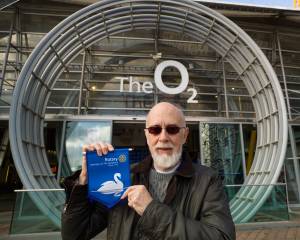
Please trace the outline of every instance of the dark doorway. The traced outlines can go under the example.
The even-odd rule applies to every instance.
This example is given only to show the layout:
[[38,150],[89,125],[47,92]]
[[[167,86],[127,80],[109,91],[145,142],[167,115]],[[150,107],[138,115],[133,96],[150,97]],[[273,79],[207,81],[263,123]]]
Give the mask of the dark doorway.
[[[126,147],[134,149],[130,153],[131,164],[132,163],[138,162],[145,158],[149,153],[148,147],[144,133],[145,123],[143,122],[134,122],[136,123],[128,122],[114,122],[113,126],[112,143],[115,148],[122,148]],[[193,124],[193,123],[186,124],[189,128],[189,135],[186,143],[184,146],[184,150],[188,152],[193,161],[200,164],[200,159],[201,153],[200,155],[199,132],[199,127],[198,123]]]

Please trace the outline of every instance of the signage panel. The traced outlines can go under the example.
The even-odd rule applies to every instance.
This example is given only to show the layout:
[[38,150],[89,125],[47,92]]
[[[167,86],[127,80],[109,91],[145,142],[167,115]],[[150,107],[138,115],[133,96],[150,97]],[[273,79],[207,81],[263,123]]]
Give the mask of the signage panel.
[[129,153],[129,149],[117,149],[105,155],[100,156],[99,157],[95,151],[86,153],[87,159],[88,181],[88,195],[91,200],[99,201],[104,205],[110,208],[117,204],[120,200],[123,193],[130,185],[130,174]]

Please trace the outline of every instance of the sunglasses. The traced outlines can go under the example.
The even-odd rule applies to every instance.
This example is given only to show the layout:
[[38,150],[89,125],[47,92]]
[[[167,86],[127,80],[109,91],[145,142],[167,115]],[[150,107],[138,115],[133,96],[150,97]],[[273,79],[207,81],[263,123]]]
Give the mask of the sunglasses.
[[154,126],[152,126],[144,129],[147,129],[150,134],[155,135],[159,135],[162,131],[162,129],[165,129],[168,134],[173,135],[177,134],[180,130],[181,129],[186,127],[181,127],[174,125],[168,125],[164,128],[160,127],[162,126],[156,125]]

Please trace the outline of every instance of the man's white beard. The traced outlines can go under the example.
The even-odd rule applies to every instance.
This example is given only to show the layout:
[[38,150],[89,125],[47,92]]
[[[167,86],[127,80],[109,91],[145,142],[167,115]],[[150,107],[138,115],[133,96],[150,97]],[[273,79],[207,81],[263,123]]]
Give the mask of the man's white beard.
[[171,168],[176,166],[179,162],[182,154],[182,146],[181,146],[178,152],[175,152],[171,155],[164,154],[160,155],[161,154],[156,154],[155,152],[151,153],[154,163],[158,168],[166,170],[172,169]]

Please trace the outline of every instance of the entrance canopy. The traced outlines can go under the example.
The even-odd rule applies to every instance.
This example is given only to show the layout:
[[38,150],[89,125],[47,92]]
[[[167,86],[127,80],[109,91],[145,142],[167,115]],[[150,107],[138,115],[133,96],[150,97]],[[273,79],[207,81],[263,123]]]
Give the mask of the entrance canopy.
[[[45,150],[43,130],[46,107],[54,85],[59,77],[71,61],[93,44],[104,39],[108,39],[113,36],[133,31],[142,33],[146,29],[158,33],[162,31],[170,31],[187,36],[202,45],[206,44],[231,65],[245,85],[252,99],[256,115],[258,137],[255,157],[249,174],[245,180],[244,184],[230,204],[233,217],[236,222],[245,222],[250,219],[265,201],[278,177],[283,163],[287,140],[287,120],[284,100],[278,80],[268,60],[259,48],[249,36],[235,24],[221,14],[193,1],[185,0],[163,0],[159,1],[149,0],[104,0],[80,10],[63,21],[44,37],[28,59],[17,82],[10,114],[10,141],[13,156],[17,170],[25,188],[59,188],[57,181],[51,172]],[[60,226],[60,209],[65,197],[62,193],[42,193],[34,195],[33,199],[36,203],[56,224]]]

